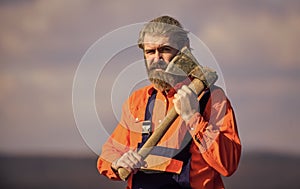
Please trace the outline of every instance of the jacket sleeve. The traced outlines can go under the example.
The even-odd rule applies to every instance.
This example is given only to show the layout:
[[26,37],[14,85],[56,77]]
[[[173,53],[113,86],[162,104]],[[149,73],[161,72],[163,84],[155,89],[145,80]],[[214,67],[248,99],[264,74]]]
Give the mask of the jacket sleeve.
[[211,167],[217,171],[224,176],[230,176],[237,169],[240,157],[241,151],[241,145],[240,140],[238,134],[236,122],[234,112],[229,101],[226,97],[222,89],[218,88],[211,88],[211,95],[208,101],[204,111],[203,116],[197,113],[186,123],[193,139],[194,143],[198,148],[201,153],[199,153],[207,163]]
[[102,150],[97,162],[97,168],[100,174],[104,175],[110,179],[116,180],[120,180],[119,176],[112,170],[111,166],[112,162],[119,158],[126,152],[129,150],[130,142],[129,138],[130,134],[128,127],[127,128],[128,122],[128,117],[127,112],[129,111],[124,111],[125,109],[128,110],[128,106],[125,106],[129,103],[127,101],[123,106],[123,111],[120,123],[117,126],[111,135],[102,147]]

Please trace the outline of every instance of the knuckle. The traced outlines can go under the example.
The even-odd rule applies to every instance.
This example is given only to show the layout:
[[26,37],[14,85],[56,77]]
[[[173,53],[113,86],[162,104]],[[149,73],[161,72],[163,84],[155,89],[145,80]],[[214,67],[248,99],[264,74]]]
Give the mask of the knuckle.
[[130,168],[134,168],[134,164],[135,165],[133,162],[129,162],[128,165]]

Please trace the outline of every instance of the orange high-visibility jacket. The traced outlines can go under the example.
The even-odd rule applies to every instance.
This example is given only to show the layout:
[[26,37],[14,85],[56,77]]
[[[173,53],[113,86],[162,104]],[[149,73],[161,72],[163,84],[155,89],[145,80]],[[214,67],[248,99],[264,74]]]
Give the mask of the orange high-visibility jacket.
[[[193,189],[215,189],[224,188],[220,175],[229,176],[237,169],[241,152],[241,145],[237,129],[236,122],[233,110],[229,101],[221,88],[214,86],[210,88],[211,94],[209,98],[203,114],[197,113],[187,122],[183,121],[179,116],[172,125],[158,144],[158,146],[175,149],[181,148],[180,147],[186,132],[190,132],[193,139],[190,149],[191,154],[190,175],[190,184]],[[149,85],[133,93],[123,105],[122,116],[120,122],[110,137],[102,147],[102,152],[97,163],[97,167],[100,173],[111,179],[120,179],[111,168],[111,163],[129,150],[135,150],[142,139],[142,124],[144,120],[146,106],[149,98],[154,90],[154,85]],[[154,155],[150,155],[145,159],[148,165],[147,169],[153,171],[163,171],[175,173],[180,173],[183,162],[172,158]],[[152,125],[154,132],[167,113],[173,106],[172,100],[175,92],[170,92],[166,96],[158,90],[153,110]],[[130,189],[132,182],[132,174],[128,180],[128,184],[127,188]]]

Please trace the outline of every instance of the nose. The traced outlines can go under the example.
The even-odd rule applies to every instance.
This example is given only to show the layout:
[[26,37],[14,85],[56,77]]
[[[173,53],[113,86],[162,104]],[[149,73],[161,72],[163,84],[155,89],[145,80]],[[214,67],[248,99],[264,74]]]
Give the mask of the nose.
[[162,59],[162,53],[158,51],[160,50],[156,50],[154,56],[154,62],[159,62],[160,59]]

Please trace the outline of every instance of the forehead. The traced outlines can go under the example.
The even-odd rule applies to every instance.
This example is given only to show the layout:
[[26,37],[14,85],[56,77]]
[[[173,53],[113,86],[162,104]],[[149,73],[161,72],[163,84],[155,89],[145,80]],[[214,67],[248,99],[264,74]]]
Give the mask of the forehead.
[[147,48],[156,48],[158,47],[167,45],[173,47],[173,48],[177,48],[176,44],[171,41],[169,36],[159,35],[157,35],[145,34],[144,39],[144,46],[145,50]]

